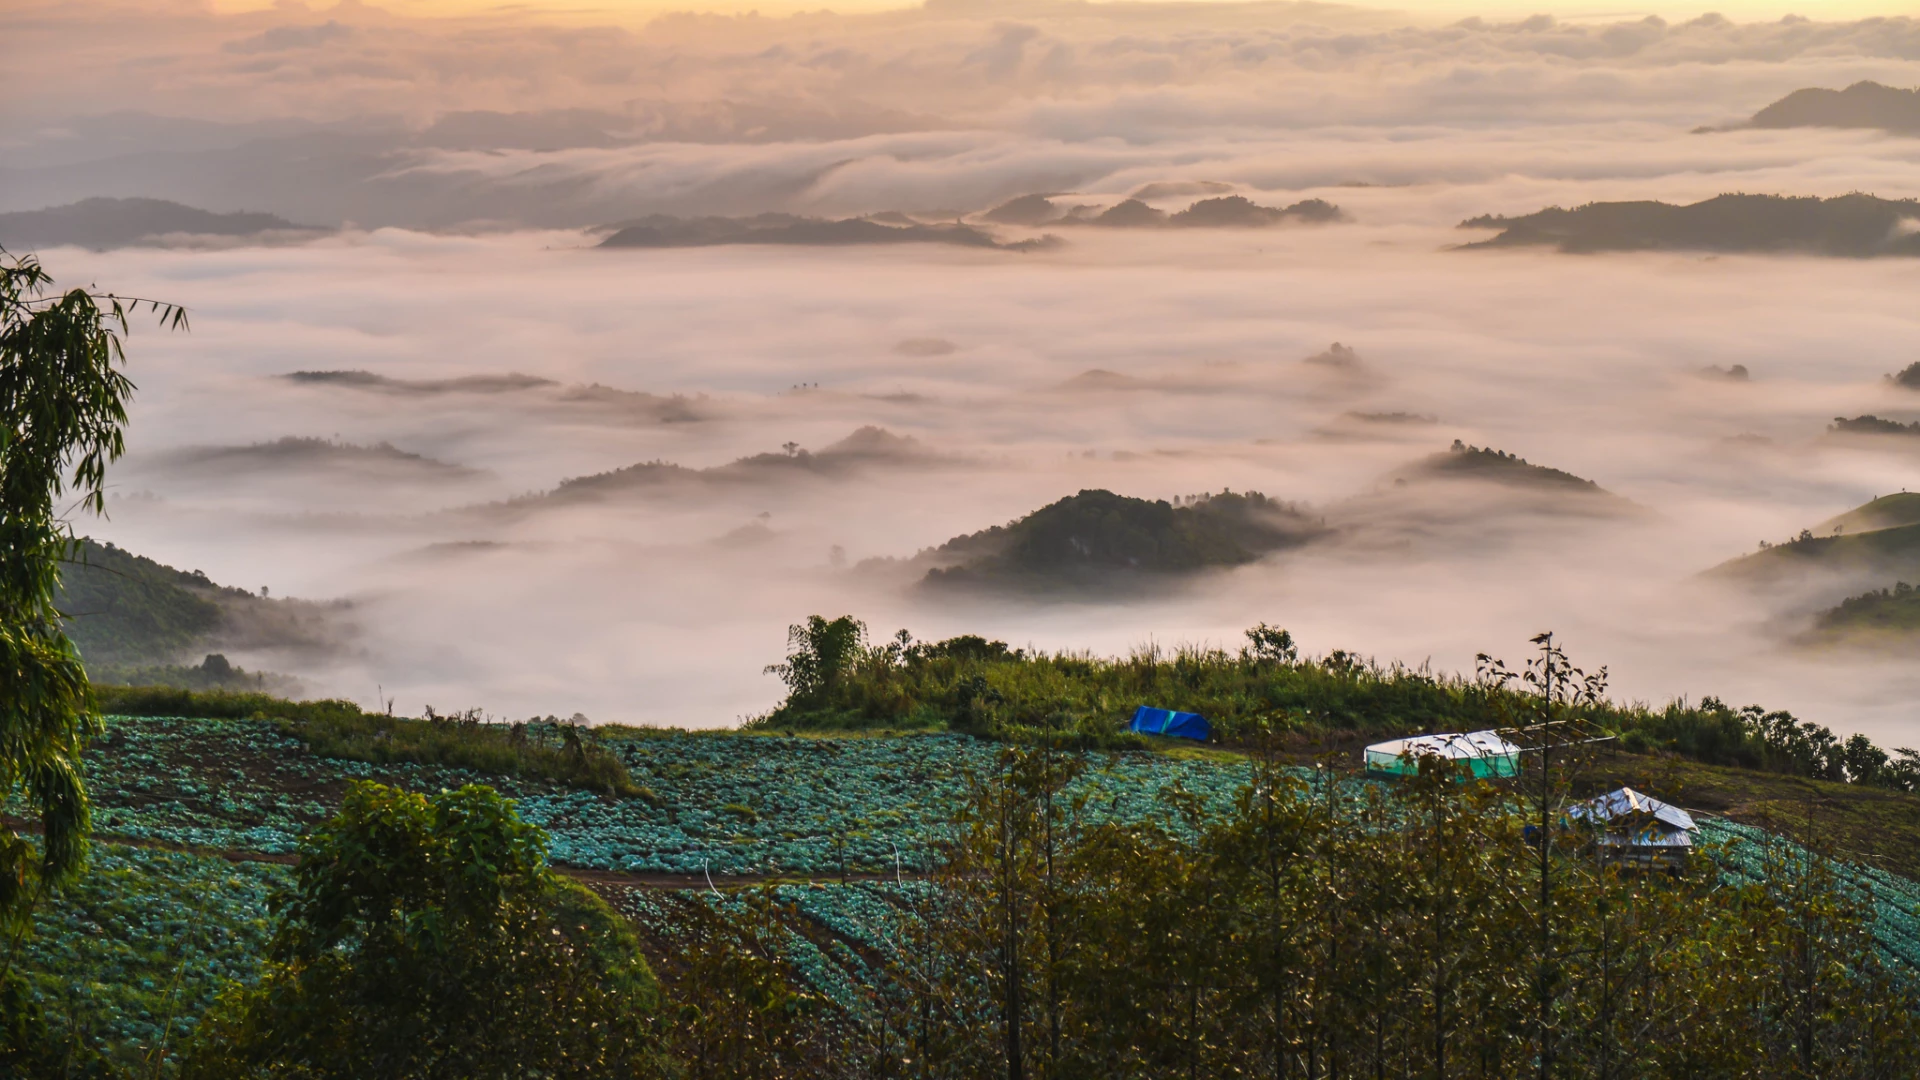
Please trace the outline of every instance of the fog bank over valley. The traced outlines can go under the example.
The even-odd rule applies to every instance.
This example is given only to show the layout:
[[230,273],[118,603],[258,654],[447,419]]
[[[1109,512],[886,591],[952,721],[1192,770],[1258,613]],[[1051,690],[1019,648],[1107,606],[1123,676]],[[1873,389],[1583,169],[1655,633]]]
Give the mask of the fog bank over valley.
[[[926,640],[970,632],[1033,648],[1121,653],[1144,644],[1236,647],[1255,622],[1287,627],[1304,646],[1459,673],[1550,628],[1624,698],[1754,701],[1892,746],[1917,744],[1915,636],[1889,630],[1920,565],[1920,509],[1872,499],[1920,489],[1919,142],[1906,125],[1920,71],[1920,21],[1477,20],[1442,27],[1370,10],[1313,5],[934,6],[873,15],[672,16],[638,27],[555,27],[521,14],[430,21],[358,6],[216,15],[82,3],[0,14],[30,91],[0,128],[0,244],[37,253],[58,280],[186,304],[190,334],[134,329],[129,372],[140,388],[104,520],[76,519],[79,532],[251,595],[208,592],[227,628],[130,663],[198,662],[205,641],[239,665],[362,702],[711,728],[770,709],[788,623],[843,613]],[[51,60],[83,37],[102,62],[85,83]]]
[[[1860,582],[1823,585],[1800,573],[1756,589],[1699,574],[1913,482],[1920,444],[1829,432],[1834,415],[1920,416],[1920,394],[1886,379],[1917,353],[1905,264],[1761,258],[1447,251],[1436,228],[1344,231],[1091,237],[1039,257],[939,248],[602,251],[553,246],[539,233],[465,239],[388,231],[330,244],[220,252],[59,252],[69,272],[182,299],[196,311],[191,336],[135,335],[141,392],[108,519],[85,530],[166,563],[276,595],[354,599],[355,644],[298,673],[313,689],[371,701],[377,685],[406,702],[695,725],[723,724],[769,707],[786,624],[811,613],[856,613],[880,633],[983,633],[1026,646],[1116,652],[1150,640],[1230,645],[1257,620],[1289,626],[1313,652],[1337,648],[1454,671],[1551,626],[1628,696],[1751,699],[1899,743],[1912,665],[1869,654],[1807,655],[1792,639]],[[1097,489],[1152,500],[1253,490],[1293,505],[1298,538],[1144,588],[927,590],[915,554]]]

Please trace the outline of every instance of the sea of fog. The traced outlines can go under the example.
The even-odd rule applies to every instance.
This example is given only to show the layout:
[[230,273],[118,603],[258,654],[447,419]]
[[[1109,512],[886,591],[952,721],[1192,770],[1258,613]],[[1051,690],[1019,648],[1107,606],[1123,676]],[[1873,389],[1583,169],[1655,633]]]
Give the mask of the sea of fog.
[[[1920,357],[1920,265],[1802,258],[1459,251],[1460,191],[1355,188],[1305,192],[1337,200],[1357,222],[1324,228],[1160,233],[1075,230],[1062,249],[1024,254],[939,247],[598,250],[573,231],[447,236],[387,229],[286,248],[42,252],[59,278],[187,304],[194,323],[184,335],[135,326],[129,370],[139,385],[127,457],[113,473],[109,518],[79,528],[164,562],[277,596],[353,599],[358,634],[331,662],[299,673],[312,693],[506,714],[582,712],[597,722],[724,726],[773,706],[786,626],[811,614],[860,616],[877,635],[981,633],[1027,647],[1119,653],[1146,643],[1235,645],[1255,621],[1290,627],[1310,653],[1342,648],[1385,661],[1469,671],[1478,651],[1517,659],[1532,633],[1557,630],[1579,664],[1609,667],[1616,695],[1657,702],[1682,695],[1761,703],[1896,745],[1920,741],[1911,661],[1802,654],[1785,645],[1813,609],[1788,597],[1734,593],[1699,582],[1698,572],[1891,490],[1920,486],[1920,453],[1858,448],[1824,438],[1833,416],[1914,412],[1882,378]],[[1646,510],[1618,521],[1453,520],[1395,545],[1311,547],[1201,581],[1179,596],[1128,603],[953,601],[859,566],[1009,520],[1086,487],[1157,499],[1231,488],[1327,508],[1374,490],[1388,473],[1459,439],[1585,476]],[[790,445],[816,452],[869,425],[916,440],[915,450],[824,477],[662,486],[598,501],[521,498],[572,478],[656,460],[702,469]],[[288,436],[398,449],[390,469],[235,455],[217,471],[193,464],[195,448],[248,446]],[[355,369],[401,381],[374,386],[302,383],[281,375]],[[511,372],[552,381],[521,389],[443,381]],[[1302,363],[1338,340],[1357,351],[1356,367]],[[1752,373],[1744,383],[1699,374],[1737,363]]]
[[[1920,451],[1826,434],[1835,416],[1920,417],[1883,376],[1920,360],[1920,261],[1461,250],[1463,218],[1609,200],[1695,201],[1723,193],[1920,195],[1920,139],[1863,130],[1732,130],[1797,88],[1920,83],[1920,20],[1687,19],[1597,14],[1461,21],[1322,4],[931,4],[868,14],[680,15],[608,26],[549,21],[534,8],[431,19],[360,4],[251,10],[40,0],[0,12],[20,91],[0,126],[0,211],[32,210],[96,195],[168,198],[212,211],[259,210],[336,232],[309,242],[38,253],[58,280],[187,305],[189,334],[138,323],[127,348],[138,393],[106,520],[76,519],[78,529],[228,585],[352,603],[339,649],[322,659],[235,652],[236,663],[297,674],[310,692],[397,705],[704,727],[731,724],[774,706],[787,626],[811,614],[860,616],[877,635],[981,633],[1033,648],[1119,653],[1145,644],[1234,646],[1253,622],[1289,627],[1307,649],[1468,672],[1480,651],[1514,660],[1548,628],[1625,698],[1754,701],[1893,745],[1920,745],[1912,661],[1792,647],[1831,594],[1714,587],[1700,572],[1920,479]],[[1092,487],[1153,499],[1252,489],[1350,524],[1388,506],[1392,473],[1459,440],[1590,478],[1638,509],[1611,516],[1518,514],[1466,503],[1278,555],[1156,599],[1106,603],[934,597],[884,564]],[[1223,189],[1278,207],[1318,197],[1344,208],[1348,224],[1252,230],[1054,228],[1064,245],[1025,253],[940,246],[595,250],[587,228],[648,214],[973,214],[1027,192],[1102,205],[1165,184],[1162,209]],[[603,499],[562,481],[656,461],[705,470],[754,454],[823,451],[865,430],[837,470],[632,471]],[[1357,363],[1306,363],[1339,341]],[[367,372],[302,382],[292,372]]]

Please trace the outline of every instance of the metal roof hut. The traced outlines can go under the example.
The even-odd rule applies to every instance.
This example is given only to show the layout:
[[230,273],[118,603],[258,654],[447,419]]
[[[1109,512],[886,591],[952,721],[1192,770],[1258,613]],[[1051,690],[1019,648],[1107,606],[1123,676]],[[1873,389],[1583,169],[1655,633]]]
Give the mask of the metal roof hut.
[[1463,766],[1465,774],[1480,778],[1516,776],[1519,771],[1521,748],[1492,730],[1464,734],[1435,734],[1388,741],[1368,746],[1364,752],[1365,767],[1371,775],[1405,776],[1418,774],[1423,758],[1436,758]]
[[1604,858],[1625,864],[1653,869],[1679,870],[1687,864],[1692,848],[1691,834],[1698,826],[1686,811],[1631,789],[1624,787],[1568,809],[1568,816],[1572,819],[1591,822],[1597,827],[1596,842]]

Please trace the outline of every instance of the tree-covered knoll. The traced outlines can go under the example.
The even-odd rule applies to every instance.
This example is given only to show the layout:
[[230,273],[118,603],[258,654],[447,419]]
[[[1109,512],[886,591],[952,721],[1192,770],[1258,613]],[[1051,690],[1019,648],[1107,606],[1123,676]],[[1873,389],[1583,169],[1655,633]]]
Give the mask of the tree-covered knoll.
[[287,676],[236,670],[223,654],[228,649],[266,649],[305,654],[329,652],[350,632],[342,618],[350,603],[273,598],[214,582],[202,570],[183,571],[103,542],[81,538],[62,564],[56,601],[63,623],[96,683],[173,685],[193,689],[263,690],[285,694],[298,686]]
[[1599,495],[1610,495],[1594,481],[1555,468],[1531,463],[1517,455],[1495,449],[1467,445],[1456,439],[1450,449],[1430,456],[1401,471],[1399,477],[1406,479],[1462,479],[1481,480],[1518,487],[1527,487]]
[[1273,551],[1301,544],[1321,531],[1321,524],[1295,507],[1255,492],[1200,495],[1174,502],[1126,497],[1104,490],[1082,490],[1008,524],[956,538],[917,557],[936,566],[925,577],[929,586],[964,588],[1098,589],[1249,563]]
[[1920,631],[1920,591],[1903,580],[1890,587],[1866,592],[1843,600],[1839,605],[1820,614],[1815,622],[1811,637],[1817,641],[1870,639],[1877,636],[1908,638]]
[[[1124,657],[1029,652],[972,635],[923,644],[904,631],[884,642],[870,643],[862,622],[815,616],[791,629],[792,654],[772,670],[788,684],[788,698],[749,726],[766,730],[948,729],[1016,741],[1040,739],[1092,746],[1145,745],[1124,727],[1134,708],[1142,703],[1206,714],[1218,741],[1245,746],[1274,731],[1311,735],[1327,730],[1386,736],[1509,727],[1526,711],[1526,697],[1492,681],[1375,662],[1338,650],[1321,657],[1301,656],[1289,632],[1262,625],[1247,632],[1247,644],[1239,650],[1143,647]],[[1659,709],[1599,700],[1582,707],[1581,715],[1616,734],[1628,751],[1667,750],[1701,762],[1911,790],[1920,789],[1920,756],[1909,750],[1885,752],[1860,735],[1843,741],[1826,727],[1754,705],[1736,709],[1710,697],[1697,705],[1675,701]]]
[[1841,90],[1813,87],[1796,90],[1757,112],[1749,122],[1753,128],[1823,127],[1880,129],[1885,131],[1920,133],[1920,89],[1902,89],[1864,79]]
[[1761,542],[1758,550],[1731,560],[1707,571],[1706,575],[1727,580],[1763,584],[1811,572],[1886,580],[1890,578],[1920,577],[1920,523],[1817,537],[1810,528],[1780,543]]

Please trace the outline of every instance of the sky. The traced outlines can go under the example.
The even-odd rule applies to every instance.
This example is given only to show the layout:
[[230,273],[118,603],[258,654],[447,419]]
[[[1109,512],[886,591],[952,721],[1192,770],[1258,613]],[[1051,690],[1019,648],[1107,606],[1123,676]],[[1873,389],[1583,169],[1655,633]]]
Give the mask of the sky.
[[[607,19],[529,6],[426,19],[405,6],[226,11],[81,2],[0,12],[21,107],[0,120],[0,213],[95,196],[167,198],[212,211],[267,211],[311,230],[226,240],[182,237],[102,251],[50,244],[38,253],[56,277],[186,303],[191,333],[137,329],[128,346],[139,391],[107,518],[83,529],[179,567],[273,595],[346,600],[338,648],[322,657],[235,651],[238,663],[297,673],[312,691],[361,701],[711,727],[770,709],[788,623],[844,613],[928,639],[972,631],[1039,648],[1121,653],[1148,642],[1233,647],[1254,622],[1288,626],[1306,647],[1458,672],[1551,627],[1625,699],[1755,701],[1893,745],[1920,745],[1910,656],[1810,651],[1797,643],[1816,611],[1868,583],[1804,582],[1762,592],[1723,587],[1701,572],[1887,492],[1920,488],[1920,452],[1828,433],[1834,416],[1920,417],[1884,376],[1920,360],[1919,265],[1887,258],[1461,250],[1464,219],[1606,200],[1695,201],[1723,193],[1920,196],[1920,140],[1861,129],[1742,130],[1743,118],[1800,87],[1920,86],[1920,22],[1834,8],[1602,12],[1482,6],[1451,14],[1321,6],[951,4],[871,13]],[[1340,537],[1150,599],[1102,603],[940,597],[915,586],[914,553],[1095,486],[1150,499],[1256,489],[1341,525]],[[854,216],[891,211],[976,222],[1007,243],[1053,233],[1059,244],[1031,252],[932,245],[598,250],[607,227],[653,214]],[[1633,509],[1599,518],[1522,500],[1397,503],[1393,477],[1459,438],[1592,479]],[[1137,231],[984,225],[980,213],[1029,192],[1100,208],[1140,193],[1168,211],[1226,192],[1272,207],[1323,198],[1347,218],[1319,228]],[[820,473],[716,472],[591,499],[551,495],[565,480],[658,461],[707,470],[791,443],[817,454],[869,427],[911,440]],[[297,371],[368,371],[388,382],[332,385],[284,378]],[[263,448],[290,436],[333,444],[299,460]],[[1356,350],[1356,365],[1308,363],[1336,341]]]
[[[1825,20],[1912,14],[1912,5],[1898,0],[1740,0],[1719,4],[1541,2],[1537,0],[1498,0],[1476,4],[1473,0],[1415,0],[1378,7],[1413,21],[1441,22],[1476,16],[1546,14],[1570,21],[1605,22],[1655,15],[1678,21],[1714,12],[1741,21],[1796,15]],[[375,6],[392,12],[429,17],[489,17],[530,15],[568,22],[614,21],[622,23],[643,22],[665,14],[688,12],[733,15],[755,12],[769,16],[825,11],[856,13],[892,11],[918,6],[878,0],[828,4],[802,2],[690,3],[648,0],[587,0],[540,3],[493,3],[470,0],[391,0]],[[296,6],[283,0],[215,0],[204,7],[220,14],[283,10]],[[1001,12],[1018,15],[1020,3],[995,5]],[[324,10],[327,4],[305,4],[309,10]],[[1173,4],[1206,0],[1168,0]]]

